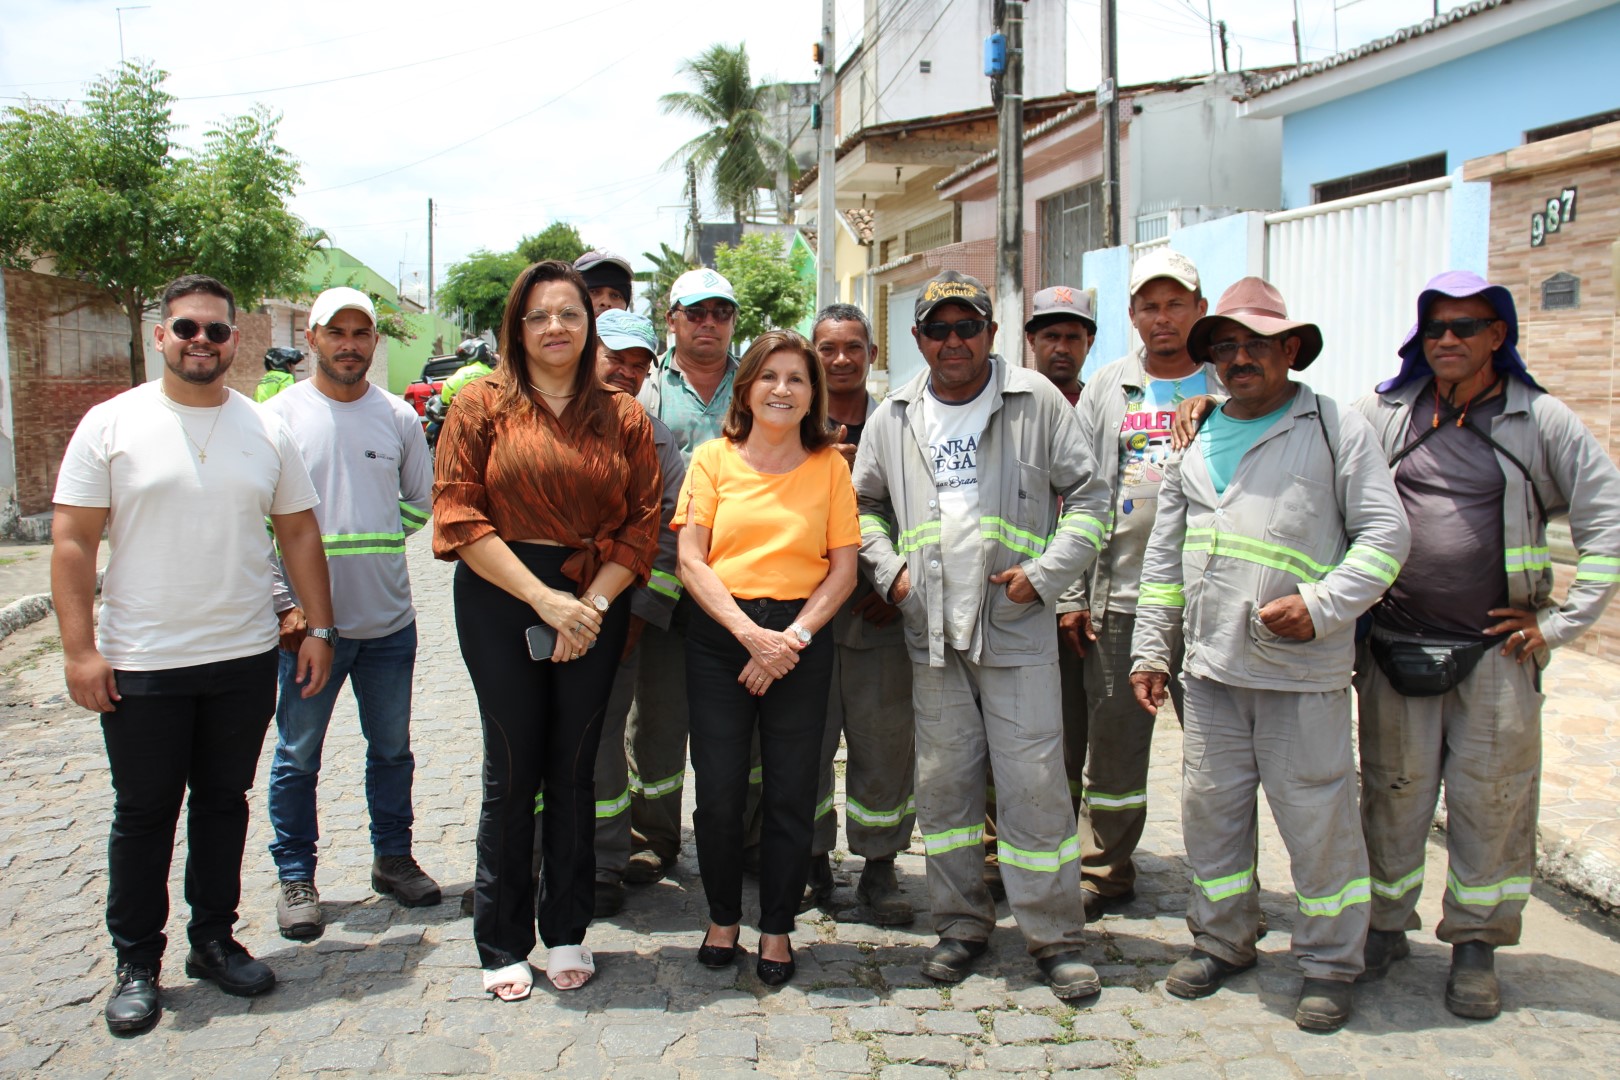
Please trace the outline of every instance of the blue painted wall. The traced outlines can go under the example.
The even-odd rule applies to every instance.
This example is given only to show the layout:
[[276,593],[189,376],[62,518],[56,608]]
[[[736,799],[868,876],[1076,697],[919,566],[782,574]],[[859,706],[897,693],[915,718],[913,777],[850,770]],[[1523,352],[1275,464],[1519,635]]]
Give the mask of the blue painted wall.
[[1523,131],[1620,107],[1620,3],[1325,105],[1283,117],[1283,196],[1285,209],[1310,205],[1312,184],[1444,151],[1449,172],[1457,169],[1467,160],[1522,144]]

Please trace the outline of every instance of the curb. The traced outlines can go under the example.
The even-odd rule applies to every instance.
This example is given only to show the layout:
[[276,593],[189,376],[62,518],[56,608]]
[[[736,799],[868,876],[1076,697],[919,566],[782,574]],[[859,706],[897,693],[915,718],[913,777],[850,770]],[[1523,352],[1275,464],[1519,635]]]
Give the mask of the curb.
[[34,594],[17,600],[0,609],[0,640],[52,614],[54,606],[49,594]]

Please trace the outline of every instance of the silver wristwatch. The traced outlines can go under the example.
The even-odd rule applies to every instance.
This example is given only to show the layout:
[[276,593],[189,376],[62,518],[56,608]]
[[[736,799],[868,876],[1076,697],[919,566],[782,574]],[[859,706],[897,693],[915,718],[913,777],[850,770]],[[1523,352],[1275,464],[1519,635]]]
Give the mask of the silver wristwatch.
[[586,594],[583,599],[594,607],[597,612],[605,614],[610,608],[610,601],[604,596],[600,594]]
[[328,627],[316,628],[312,627],[307,629],[308,636],[319,639],[335,649],[340,635],[335,627]]
[[788,627],[788,631],[796,637],[802,645],[808,646],[811,643],[813,636],[810,630],[795,622]]

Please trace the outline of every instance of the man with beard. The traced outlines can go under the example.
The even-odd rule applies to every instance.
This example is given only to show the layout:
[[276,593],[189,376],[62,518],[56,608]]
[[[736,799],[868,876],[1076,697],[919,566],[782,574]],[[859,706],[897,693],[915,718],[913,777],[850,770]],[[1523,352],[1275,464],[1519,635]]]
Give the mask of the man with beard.
[[[333,630],[327,575],[314,508],[319,500],[290,433],[281,422],[223,384],[239,344],[233,294],[216,279],[190,274],[165,288],[155,342],[166,364],[160,377],[92,407],[77,427],[63,460],[54,497],[52,584],[70,695],[79,706],[100,713],[115,800],[108,846],[107,924],[116,952],[115,986],[103,1013],[112,1032],[132,1033],[151,1027],[161,1012],[158,977],[166,942],[169,874],[179,813],[189,788],[185,897],[189,907],[187,976],[212,980],[227,993],[248,997],[272,990],[276,975],[234,939],[251,786],[274,702],[276,658],[267,518],[314,626],[290,663],[292,694],[319,694],[331,668]],[[92,619],[97,552],[104,527],[111,546],[98,622]]]
[[294,692],[294,658],[307,630],[305,609],[277,565],[274,601],[281,622],[280,699],[276,714],[278,738],[271,769],[268,806],[275,837],[270,847],[280,883],[276,920],[283,936],[294,941],[318,938],[324,928],[315,881],[318,835],[316,793],[322,747],[336,699],[346,680],[352,680],[366,751],[366,790],[373,853],[371,887],[408,907],[438,904],[441,890],[411,857],[413,767],[409,733],[417,629],[406,564],[405,539],[428,521],[432,479],[431,461],[412,408],[366,380],[379,338],[371,299],[358,290],[341,286],[322,292],[311,308],[306,338],[317,363],[314,377],[278,395],[265,405],[293,434],[322,501],[316,513],[329,562],[338,632],[330,681],[321,693],[303,699]]

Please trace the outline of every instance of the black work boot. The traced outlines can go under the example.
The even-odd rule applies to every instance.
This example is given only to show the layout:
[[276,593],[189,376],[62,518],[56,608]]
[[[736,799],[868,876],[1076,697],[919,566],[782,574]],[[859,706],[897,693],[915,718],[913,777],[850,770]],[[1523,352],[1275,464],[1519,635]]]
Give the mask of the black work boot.
[[883,859],[868,859],[864,867],[856,889],[857,900],[871,912],[872,923],[879,926],[900,926],[912,924],[914,917],[913,906],[901,895],[896,876],[894,856]]
[[929,951],[921,966],[921,973],[933,980],[950,983],[961,982],[971,971],[974,962],[988,950],[988,941],[941,937],[935,947]]
[[148,1029],[156,1022],[161,1013],[157,968],[134,963],[117,965],[113,992],[104,1009],[105,1020],[110,1031],[119,1034],[131,1034]]
[[1186,999],[1195,999],[1208,996],[1216,992],[1228,977],[1253,968],[1256,962],[1252,960],[1246,964],[1234,964],[1196,948],[1171,968],[1166,977],[1165,988],[1172,995]]
[[1295,1023],[1301,1030],[1325,1033],[1331,1033],[1343,1027],[1350,1019],[1352,1008],[1353,982],[1306,977],[1303,983],[1295,1015]]
[[1405,931],[1388,931],[1372,929],[1368,934],[1364,949],[1364,970],[1357,978],[1357,982],[1369,982],[1383,978],[1393,963],[1410,955],[1410,948]]
[[829,854],[811,855],[806,885],[799,907],[800,914],[822,906],[832,899],[835,888]]
[[1500,987],[1494,968],[1494,946],[1478,941],[1454,943],[1450,971],[1445,993],[1445,1003],[1448,1010],[1459,1017],[1475,1019],[1491,1019],[1500,1014]]

